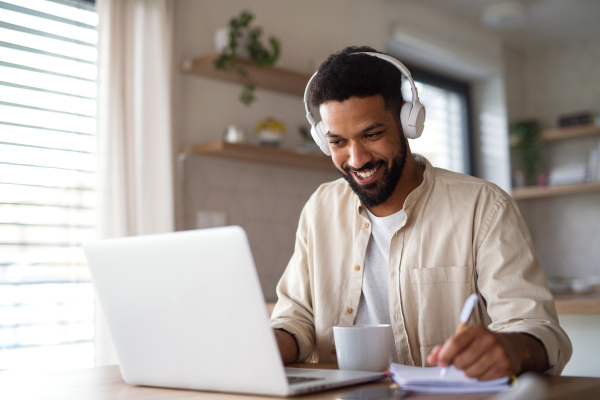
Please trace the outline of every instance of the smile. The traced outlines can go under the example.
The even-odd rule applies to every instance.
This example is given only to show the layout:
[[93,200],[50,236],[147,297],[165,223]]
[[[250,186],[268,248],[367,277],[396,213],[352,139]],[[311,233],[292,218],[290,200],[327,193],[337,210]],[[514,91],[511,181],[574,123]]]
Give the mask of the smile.
[[380,166],[378,166],[374,168],[369,170],[361,171],[352,171],[353,174],[357,181],[361,183],[368,183],[376,179],[376,173],[377,173]]

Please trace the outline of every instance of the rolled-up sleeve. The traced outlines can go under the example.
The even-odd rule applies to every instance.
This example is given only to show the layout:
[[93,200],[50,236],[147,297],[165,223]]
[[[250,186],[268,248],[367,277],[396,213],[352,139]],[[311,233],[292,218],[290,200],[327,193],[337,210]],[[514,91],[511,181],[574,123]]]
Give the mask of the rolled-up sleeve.
[[311,280],[307,242],[308,227],[307,216],[310,212],[311,201],[309,201],[304,208],[301,215],[296,237],[294,253],[288,265],[277,286],[278,300],[272,314],[271,325],[273,329],[282,329],[293,335],[298,343],[299,355],[297,362],[306,362],[310,360],[315,348],[315,334]]
[[497,201],[488,213],[481,233],[478,238],[479,245],[476,256],[477,262],[477,286],[486,303],[487,312],[493,322],[487,328],[500,332],[517,332],[526,333],[538,339],[545,347],[550,368],[546,373],[556,375],[561,373],[572,354],[572,345],[565,331],[560,327],[552,294],[549,290],[545,274],[535,254],[529,232],[514,200],[506,197]]

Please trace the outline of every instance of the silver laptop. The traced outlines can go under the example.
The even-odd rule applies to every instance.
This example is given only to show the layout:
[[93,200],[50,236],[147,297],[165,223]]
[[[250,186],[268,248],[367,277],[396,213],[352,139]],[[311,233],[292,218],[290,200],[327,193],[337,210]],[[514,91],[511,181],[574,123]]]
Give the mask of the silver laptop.
[[281,396],[288,396],[377,380],[383,377],[383,373],[329,370],[287,369],[283,366],[273,332],[269,324],[269,317],[246,235],[242,228],[236,226],[98,241],[83,245],[98,298],[105,313],[110,333],[114,342],[124,382],[135,385]]

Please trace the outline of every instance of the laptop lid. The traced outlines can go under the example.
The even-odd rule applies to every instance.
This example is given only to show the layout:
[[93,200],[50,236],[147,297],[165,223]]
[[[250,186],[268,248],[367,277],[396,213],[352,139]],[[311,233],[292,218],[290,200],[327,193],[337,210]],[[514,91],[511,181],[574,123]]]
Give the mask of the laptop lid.
[[108,326],[118,357],[123,379],[129,384],[202,390],[265,394],[282,396],[288,394],[289,388],[266,308],[264,299],[245,232],[239,227],[218,228],[106,240],[84,244],[84,250],[98,298],[106,316]]

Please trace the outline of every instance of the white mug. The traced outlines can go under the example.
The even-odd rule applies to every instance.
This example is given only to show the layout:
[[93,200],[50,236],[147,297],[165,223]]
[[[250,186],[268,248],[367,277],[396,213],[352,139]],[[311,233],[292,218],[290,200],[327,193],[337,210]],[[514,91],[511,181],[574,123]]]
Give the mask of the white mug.
[[391,325],[358,325],[342,327],[337,326],[333,328],[336,351],[339,369],[344,370],[371,371],[381,372],[386,371],[389,367],[391,332]]

